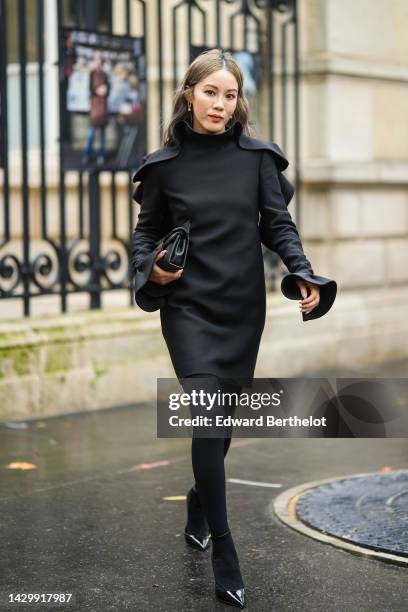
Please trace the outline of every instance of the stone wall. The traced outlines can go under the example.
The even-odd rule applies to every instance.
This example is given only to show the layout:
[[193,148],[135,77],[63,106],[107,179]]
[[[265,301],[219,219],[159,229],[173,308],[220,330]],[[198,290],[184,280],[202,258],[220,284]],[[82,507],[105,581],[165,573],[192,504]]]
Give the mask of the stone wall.
[[[137,308],[118,308],[104,311],[87,311],[61,316],[0,322],[0,421],[31,418],[155,401],[157,379],[175,376],[161,332],[158,312],[145,314]],[[408,359],[408,323],[403,308],[395,308],[395,302],[407,304],[408,288],[401,288],[392,293],[386,290],[359,292],[350,291],[339,296],[335,307],[319,320],[303,322],[296,301],[288,301],[280,294],[268,295],[267,316],[255,374],[259,377],[291,377],[305,374],[322,375],[329,369],[349,375],[369,376],[372,365]]]
[[340,290],[375,287],[387,287],[391,290],[408,282],[408,271],[404,263],[408,255],[408,124],[406,117],[408,105],[408,6],[404,0],[391,0],[387,3],[364,0],[300,0],[302,96],[301,106],[303,203],[301,228],[308,252],[316,270],[323,274],[331,275],[338,281]]

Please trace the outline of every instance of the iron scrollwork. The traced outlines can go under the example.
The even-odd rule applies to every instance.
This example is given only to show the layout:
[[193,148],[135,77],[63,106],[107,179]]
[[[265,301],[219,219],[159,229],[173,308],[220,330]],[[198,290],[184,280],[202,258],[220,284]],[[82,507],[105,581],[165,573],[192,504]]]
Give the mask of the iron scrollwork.
[[[56,256],[53,259],[50,254],[46,252],[40,252],[35,255],[32,260],[27,262],[20,260],[18,256],[11,253],[7,253],[0,258],[0,296],[9,297],[14,295],[18,286],[26,279],[31,282],[38,288],[40,293],[51,293],[58,283],[59,257],[58,247],[51,241],[47,242],[52,246]],[[3,280],[8,281],[14,277],[14,280],[10,282],[8,286],[5,286]],[[51,277],[51,282],[43,282],[50,279]],[[54,277],[52,277],[54,271]]]

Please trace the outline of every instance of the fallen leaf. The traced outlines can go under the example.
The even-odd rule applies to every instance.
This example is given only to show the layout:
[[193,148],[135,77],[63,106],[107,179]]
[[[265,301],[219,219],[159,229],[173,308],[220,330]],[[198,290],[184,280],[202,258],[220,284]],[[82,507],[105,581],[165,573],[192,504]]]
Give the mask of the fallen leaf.
[[168,501],[175,501],[186,500],[186,495],[178,495],[174,496],[167,496],[162,498],[163,500]]
[[148,469],[153,469],[160,466],[165,466],[169,465],[169,461],[167,460],[159,460],[152,463],[143,463],[135,465],[133,468],[130,469],[137,471],[137,470]]
[[7,465],[5,469],[13,469],[28,470],[35,469],[38,467],[34,464],[29,462],[25,462],[23,461],[21,462],[13,462]]

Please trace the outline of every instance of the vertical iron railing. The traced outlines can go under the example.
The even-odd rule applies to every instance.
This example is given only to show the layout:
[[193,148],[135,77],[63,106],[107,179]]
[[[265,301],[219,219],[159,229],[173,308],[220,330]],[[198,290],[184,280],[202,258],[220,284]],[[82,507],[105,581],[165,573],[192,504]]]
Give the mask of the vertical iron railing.
[[[10,239],[10,199],[9,176],[8,149],[8,130],[7,126],[8,108],[7,85],[7,68],[8,58],[7,43],[8,39],[7,35],[6,14],[6,0],[0,0],[0,131],[0,165],[3,175],[2,188],[3,204],[2,208],[3,224],[3,235],[0,239],[0,250]],[[8,262],[11,255],[5,257],[0,255],[0,274],[9,274],[13,267]]]
[[[51,6],[43,0],[16,0],[17,32],[7,27],[7,11],[13,4],[5,0],[0,0],[0,90],[1,94],[0,183],[2,230],[0,237],[0,299],[19,298],[22,302],[24,316],[29,316],[31,299],[44,295],[59,295],[61,312],[68,311],[70,294],[84,292],[89,294],[89,308],[100,308],[102,291],[128,289],[130,305],[134,298],[127,276],[127,259],[136,218],[136,209],[133,199],[132,171],[126,171],[126,203],[118,197],[121,182],[118,176],[123,170],[101,170],[110,174],[108,219],[111,227],[110,233],[102,225],[104,219],[101,207],[101,172],[97,168],[68,171],[77,177],[74,205],[78,223],[74,230],[67,216],[71,209],[67,204],[68,189],[73,189],[63,165],[59,163],[58,182],[58,232],[51,230],[50,193],[54,187],[48,180],[48,137],[46,81],[54,75],[50,61],[45,55],[45,41],[56,34],[44,30],[50,21],[44,11]],[[232,51],[253,54],[261,59],[261,94],[255,100],[255,135],[277,142],[289,154],[296,190],[296,221],[300,220],[299,111],[299,50],[296,0],[125,0],[122,34],[155,37],[154,44],[144,45],[149,69],[152,63],[148,50],[154,48],[157,55],[157,71],[147,72],[155,80],[147,81],[147,92],[156,87],[158,110],[156,114],[146,103],[146,122],[154,127],[156,144],[161,140],[165,119],[170,111],[171,91],[177,87],[183,71],[198,49],[216,46]],[[61,26],[96,30],[114,34],[115,0],[77,0],[69,3],[57,0],[57,37]],[[13,219],[19,217],[10,208],[11,186],[18,189],[21,208],[21,235],[12,228]],[[14,133],[12,151],[9,132],[11,107],[14,115],[18,112],[20,139],[16,150]],[[38,197],[34,197],[32,186],[32,154],[34,147],[38,158]],[[18,58],[11,71],[8,53],[10,40],[17,40]],[[64,124],[60,88],[59,151],[62,161]],[[18,75],[19,100],[13,100],[10,85],[10,75]],[[39,231],[35,238],[41,242],[40,250],[33,248],[33,228],[39,210]],[[16,186],[10,167],[17,162],[20,167],[21,183]],[[28,20],[28,2],[35,2],[35,22]],[[33,146],[29,136],[35,123],[39,141]],[[67,4],[73,9],[69,23],[64,23]],[[126,217],[127,232],[122,231],[121,215]],[[104,25],[97,16],[103,5],[104,9]],[[17,237],[22,249],[12,251]],[[28,34],[36,43],[28,47]],[[36,92],[35,101],[30,98],[31,90]],[[288,101],[294,106],[289,114]]]

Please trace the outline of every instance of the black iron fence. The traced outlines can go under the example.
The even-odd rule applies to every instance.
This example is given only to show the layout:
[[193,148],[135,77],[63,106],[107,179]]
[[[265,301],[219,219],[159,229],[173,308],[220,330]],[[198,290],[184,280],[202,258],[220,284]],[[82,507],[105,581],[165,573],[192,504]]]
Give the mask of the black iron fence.
[[[122,36],[124,41],[134,37],[146,62],[147,78],[144,92],[145,112],[141,115],[145,126],[155,126],[144,134],[154,134],[154,142],[147,141],[148,151],[160,145],[164,119],[168,114],[173,92],[189,61],[203,49],[218,46],[234,52],[244,71],[254,126],[259,137],[278,142],[291,157],[296,194],[296,216],[299,223],[299,111],[298,32],[296,0],[181,0],[57,0],[56,4],[40,0],[0,0],[0,193],[1,201],[0,238],[0,298],[21,298],[25,317],[29,315],[31,301],[45,295],[59,295],[62,313],[69,310],[69,294],[83,292],[89,294],[89,308],[101,308],[101,292],[128,289],[130,305],[134,301],[127,274],[131,236],[136,222],[137,210],[133,200],[132,167],[98,164],[75,168],[64,163],[64,139],[73,129],[65,104],[63,28],[92,33]],[[134,133],[129,127],[126,137]]]

